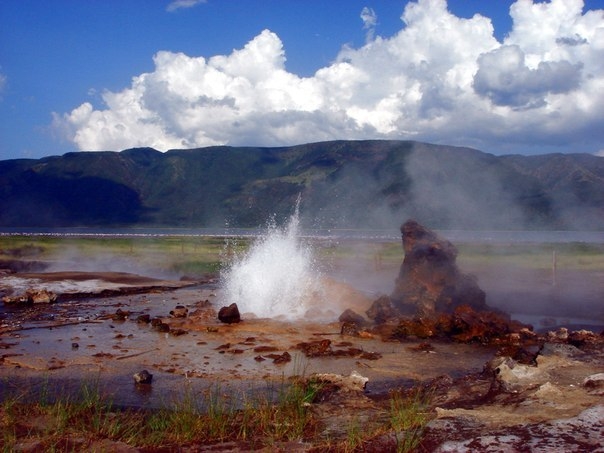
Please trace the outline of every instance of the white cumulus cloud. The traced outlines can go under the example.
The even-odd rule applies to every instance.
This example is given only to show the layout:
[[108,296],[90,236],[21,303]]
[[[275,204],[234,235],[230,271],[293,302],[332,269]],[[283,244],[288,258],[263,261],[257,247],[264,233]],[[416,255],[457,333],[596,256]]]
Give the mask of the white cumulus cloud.
[[531,69],[526,65],[524,52],[516,45],[502,46],[488,53],[481,55],[478,60],[479,69],[474,78],[474,88],[477,93],[490,98],[494,104],[530,108],[540,107],[546,105],[546,98],[549,93],[567,93],[579,87],[581,77],[582,63],[573,64],[565,60],[548,62],[540,61],[536,69]]
[[[334,139],[413,139],[478,147],[486,151],[496,151],[507,146],[536,144],[572,146],[576,143],[590,143],[598,150],[604,138],[604,32],[604,10],[582,12],[582,0],[554,0],[543,3],[519,0],[510,9],[514,27],[502,43],[495,38],[491,20],[478,14],[469,19],[457,17],[448,11],[446,0],[420,0],[408,3],[401,16],[402,28],[391,37],[372,36],[360,49],[345,45],[331,64],[304,78],[285,70],[286,53],[278,35],[266,29],[233,53],[200,58],[162,50],[154,56],[155,70],[134,77],[131,86],[117,92],[104,92],[102,109],[85,103],[65,114],[55,114],[54,123],[82,150],[115,150],[148,145],[161,150],[222,144],[275,146]],[[377,15],[367,7],[361,13],[365,30],[372,31]]]

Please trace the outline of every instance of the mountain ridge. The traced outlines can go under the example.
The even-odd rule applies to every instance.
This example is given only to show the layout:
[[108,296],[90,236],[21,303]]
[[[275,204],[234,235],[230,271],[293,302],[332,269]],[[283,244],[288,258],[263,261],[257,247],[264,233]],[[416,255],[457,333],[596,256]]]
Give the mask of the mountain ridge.
[[604,230],[604,158],[587,154],[510,155],[498,156],[474,149],[409,141],[371,140],[339,140],[282,147],[244,147],[218,146],[162,152],[149,148],[134,148],[121,151],[74,152],[37,159],[0,160],[0,227],[139,226],[162,227],[263,227],[269,218],[284,219],[292,213],[298,193],[302,195],[301,213],[303,225],[325,228],[382,228],[396,226],[411,217],[433,228],[486,229],[569,229]]

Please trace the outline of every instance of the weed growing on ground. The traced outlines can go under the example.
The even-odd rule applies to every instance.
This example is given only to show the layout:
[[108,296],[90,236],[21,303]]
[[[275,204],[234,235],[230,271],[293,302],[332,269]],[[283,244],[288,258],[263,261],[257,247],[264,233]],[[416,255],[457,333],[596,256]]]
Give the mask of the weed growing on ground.
[[23,394],[5,398],[0,405],[0,426],[3,451],[12,451],[20,445],[31,441],[46,451],[68,449],[69,439],[78,438],[88,445],[99,438],[121,441],[133,446],[144,447],[196,444],[208,444],[229,441],[257,441],[262,445],[291,440],[301,440],[307,434],[312,436],[313,421],[308,408],[318,387],[300,379],[292,382],[282,382],[275,397],[271,398],[265,394],[251,398],[243,395],[244,403],[237,408],[233,396],[216,385],[196,394],[189,386],[178,401],[156,410],[121,410],[108,401],[95,384],[84,383],[76,396],[60,396],[51,401],[46,391],[40,392],[38,401],[32,401],[31,396]]
[[428,397],[421,392],[417,391],[403,397],[400,392],[394,392],[390,400],[390,426],[396,435],[397,445],[397,452],[402,453],[413,451],[417,448],[423,436],[423,430],[429,419],[427,408]]

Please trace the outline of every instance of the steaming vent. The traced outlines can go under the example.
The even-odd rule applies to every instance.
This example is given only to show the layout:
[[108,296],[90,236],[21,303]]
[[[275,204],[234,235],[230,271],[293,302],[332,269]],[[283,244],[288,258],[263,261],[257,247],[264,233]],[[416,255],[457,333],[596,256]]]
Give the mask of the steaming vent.
[[233,263],[222,275],[222,283],[225,300],[228,304],[236,303],[242,313],[250,312],[261,318],[271,318],[280,317],[290,320],[303,318],[313,303],[320,288],[320,272],[316,269],[313,250],[309,245],[303,244],[299,237],[299,199],[295,211],[285,227],[279,228],[273,223],[268,226],[266,233],[254,241],[247,253],[235,259]]

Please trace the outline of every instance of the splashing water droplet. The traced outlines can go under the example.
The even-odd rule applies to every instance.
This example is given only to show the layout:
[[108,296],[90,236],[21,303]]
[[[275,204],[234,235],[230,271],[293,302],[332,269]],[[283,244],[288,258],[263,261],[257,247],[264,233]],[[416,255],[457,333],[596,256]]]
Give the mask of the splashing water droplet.
[[223,274],[223,289],[227,304],[236,303],[242,313],[250,312],[259,317],[282,317],[289,320],[302,318],[311,304],[311,300],[319,285],[319,272],[315,270],[313,252],[311,247],[302,243],[299,237],[299,211],[297,203],[295,211],[285,228],[279,228],[273,224],[268,227],[266,233],[254,241],[247,253],[236,260]]

